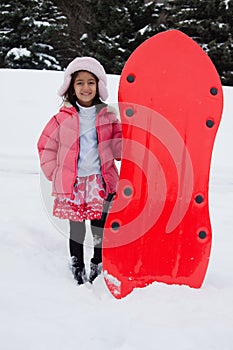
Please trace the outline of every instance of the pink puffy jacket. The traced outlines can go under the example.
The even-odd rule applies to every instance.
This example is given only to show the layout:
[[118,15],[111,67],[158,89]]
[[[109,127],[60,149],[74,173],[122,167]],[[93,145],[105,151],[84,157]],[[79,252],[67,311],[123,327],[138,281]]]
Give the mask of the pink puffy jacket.
[[[45,127],[37,143],[40,159],[41,168],[47,179],[53,182],[53,186],[52,195],[59,197],[74,199],[73,188],[75,180],[78,175],[77,170],[77,162],[79,155],[79,144],[80,126],[78,112],[72,105],[67,106],[63,106],[57,114],[51,118]],[[107,195],[116,192],[119,175],[113,159],[120,160],[121,156],[121,125],[113,112],[109,111],[109,107],[105,105],[98,113],[96,120],[96,126],[98,142],[98,151],[101,163],[101,169],[103,178],[106,185]]]

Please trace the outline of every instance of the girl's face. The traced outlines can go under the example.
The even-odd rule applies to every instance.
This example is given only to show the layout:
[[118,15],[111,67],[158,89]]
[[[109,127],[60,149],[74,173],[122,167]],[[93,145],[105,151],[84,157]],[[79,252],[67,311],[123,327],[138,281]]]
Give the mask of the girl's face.
[[94,98],[95,98],[97,91],[97,82],[95,77],[92,73],[85,71],[82,71],[78,72],[76,77],[74,81],[74,90],[79,104],[85,107],[89,107],[92,106]]

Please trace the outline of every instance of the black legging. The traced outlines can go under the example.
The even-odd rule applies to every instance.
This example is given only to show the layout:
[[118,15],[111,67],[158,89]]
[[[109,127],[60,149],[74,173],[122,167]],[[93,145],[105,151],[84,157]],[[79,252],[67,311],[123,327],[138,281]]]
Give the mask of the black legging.
[[[85,221],[81,222],[71,221],[70,219],[70,234],[69,243],[70,255],[77,257],[77,263],[80,267],[84,265],[84,241],[86,233],[86,226]],[[101,219],[100,220],[94,219],[96,220],[91,220],[91,229],[93,237],[94,247],[94,253],[93,257],[91,261],[96,264],[102,262],[102,247],[103,231],[109,208],[112,199],[114,194],[109,195],[105,204]]]

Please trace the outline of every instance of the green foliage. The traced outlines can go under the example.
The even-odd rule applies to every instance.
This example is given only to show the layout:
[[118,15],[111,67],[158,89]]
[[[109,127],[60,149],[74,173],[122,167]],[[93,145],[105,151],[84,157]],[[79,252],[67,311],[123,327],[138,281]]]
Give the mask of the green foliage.
[[104,65],[108,73],[120,74],[124,64],[127,59],[136,47],[140,45],[146,39],[162,30],[162,23],[159,24],[160,16],[156,10],[156,2],[153,1],[146,4],[144,0],[110,0],[106,5],[106,1],[101,1],[87,0],[88,7],[93,9],[91,21],[86,24],[86,33],[82,39],[84,54],[93,56],[100,60]]
[[0,44],[0,67],[19,68],[48,69],[61,69],[59,62],[59,54],[56,58],[55,46],[56,47],[59,36],[59,32],[65,24],[62,25],[61,21],[55,16],[51,18],[51,11],[56,14],[54,10],[53,3],[50,1],[27,0],[22,2],[17,0],[11,1],[1,1],[0,6],[0,29],[1,33]]
[[44,69],[63,69],[76,56],[90,55],[100,60],[106,69],[107,73],[120,74],[123,67],[130,54],[146,39],[164,30],[175,28],[182,31],[191,37],[203,48],[213,61],[224,85],[233,85],[233,0],[146,0],[111,0],[107,1],[97,0],[0,0],[0,67]]
[[170,28],[179,29],[194,39],[207,53],[215,65],[223,84],[228,85],[233,85],[233,65],[232,24],[233,12],[232,14],[233,1],[229,0],[228,7],[225,0],[187,0],[183,1],[179,0],[169,1],[170,8],[168,22]]

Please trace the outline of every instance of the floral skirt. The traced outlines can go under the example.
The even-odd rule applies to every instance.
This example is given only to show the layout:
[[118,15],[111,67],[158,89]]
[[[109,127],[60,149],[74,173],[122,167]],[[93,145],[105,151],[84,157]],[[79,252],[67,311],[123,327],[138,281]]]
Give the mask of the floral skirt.
[[73,193],[75,197],[73,200],[65,198],[55,198],[54,202],[53,211],[53,215],[62,219],[68,219],[74,221],[92,220],[101,218],[105,201],[106,193],[103,180],[101,174],[97,174],[84,177],[77,177],[76,181],[74,185],[74,189]]

